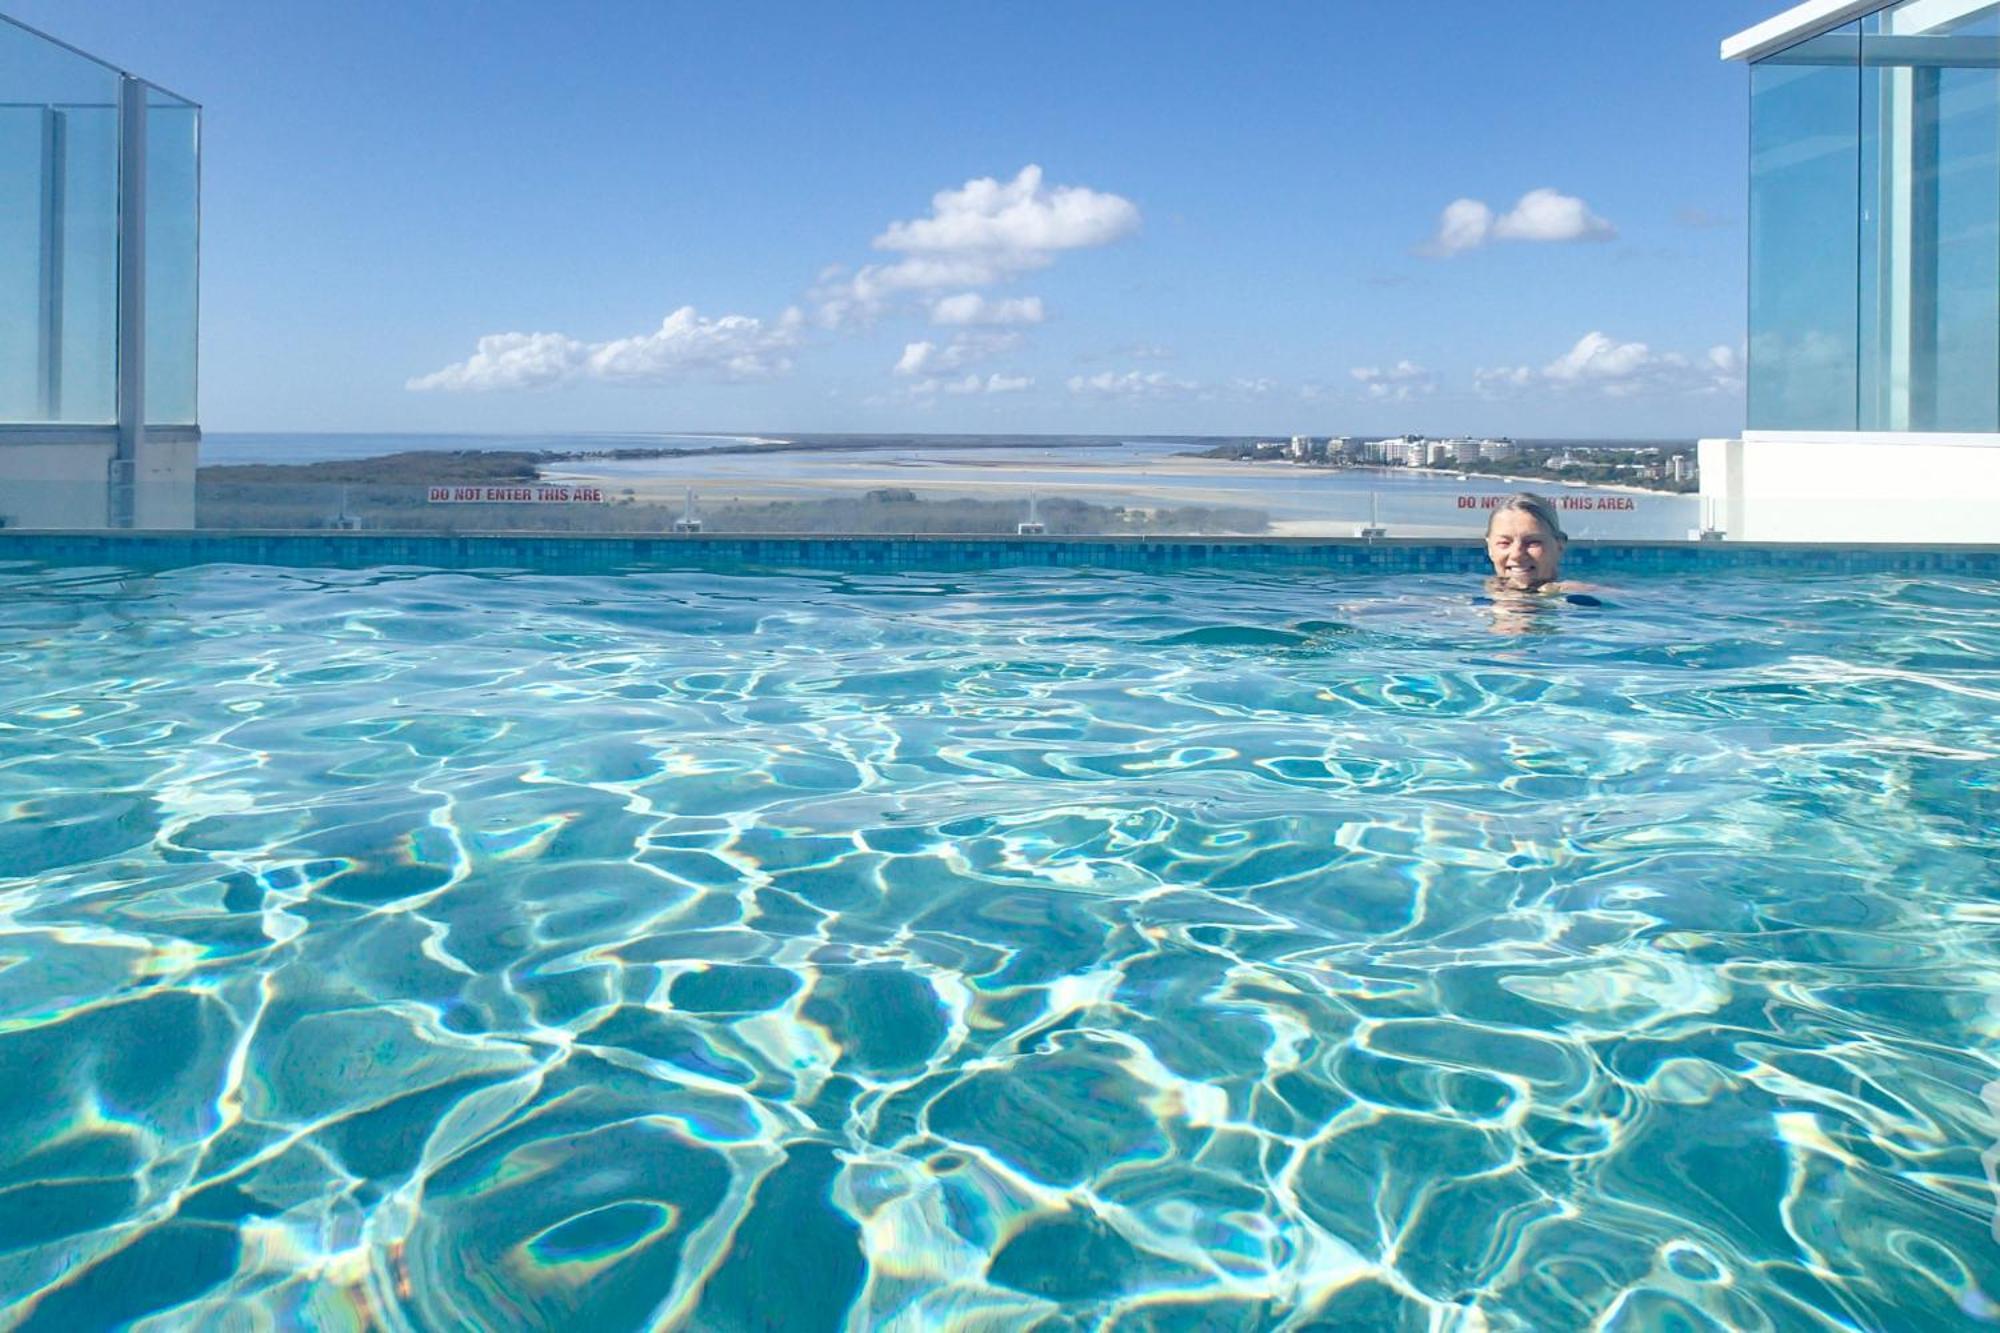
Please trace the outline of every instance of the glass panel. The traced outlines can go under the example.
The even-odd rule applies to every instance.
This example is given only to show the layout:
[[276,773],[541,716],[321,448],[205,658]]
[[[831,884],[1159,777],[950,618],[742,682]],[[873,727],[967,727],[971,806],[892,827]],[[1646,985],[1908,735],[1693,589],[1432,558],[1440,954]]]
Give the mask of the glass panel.
[[1857,237],[1860,93],[1859,24],[1851,24],[1759,61],[1751,70],[1750,313],[1748,424],[1753,429],[1854,429],[1857,415]]
[[1889,430],[1994,431],[2000,424],[2000,4],[1961,0],[1919,0],[1868,17],[1863,34],[1863,95],[1861,351],[1863,428]]
[[148,89],[146,195],[146,416],[149,425],[193,425],[197,419],[198,179],[199,109],[157,89]]
[[116,72],[0,18],[0,213],[0,422],[108,423],[116,417],[116,199],[117,195]]

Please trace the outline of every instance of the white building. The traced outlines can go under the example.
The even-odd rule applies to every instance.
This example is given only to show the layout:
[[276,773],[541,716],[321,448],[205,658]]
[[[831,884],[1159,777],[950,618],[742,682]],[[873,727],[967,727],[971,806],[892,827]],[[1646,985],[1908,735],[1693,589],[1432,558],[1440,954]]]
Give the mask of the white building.
[[2000,226],[2000,3],[1995,0],[1809,0],[1722,43],[1723,58],[1747,62],[1750,82],[1749,317],[1746,423],[1740,439],[1702,441],[1698,461],[1706,522],[1734,539],[2000,542],[2000,249],[1992,241]]

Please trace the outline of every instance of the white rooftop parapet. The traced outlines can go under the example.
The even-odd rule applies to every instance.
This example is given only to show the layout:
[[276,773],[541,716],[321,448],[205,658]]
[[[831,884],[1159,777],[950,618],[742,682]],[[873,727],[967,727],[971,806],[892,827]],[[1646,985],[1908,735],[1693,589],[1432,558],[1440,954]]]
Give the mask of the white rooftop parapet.
[[1804,39],[1835,28],[1886,6],[1891,0],[1806,0],[1774,17],[1725,39],[1721,44],[1721,58],[1725,60],[1755,60]]
[[[1774,17],[1724,40],[1720,47],[1723,60],[1758,60],[1808,38],[1830,31],[1863,16],[1889,7],[1894,0],[1807,0]],[[1990,0],[1912,0],[1897,10],[1897,17],[1912,31],[1928,31],[1942,27],[1985,6]]]

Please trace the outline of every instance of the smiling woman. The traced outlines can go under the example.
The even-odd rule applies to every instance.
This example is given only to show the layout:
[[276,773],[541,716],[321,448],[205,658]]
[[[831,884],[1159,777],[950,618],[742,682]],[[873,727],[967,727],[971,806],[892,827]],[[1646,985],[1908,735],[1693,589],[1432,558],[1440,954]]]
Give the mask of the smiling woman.
[[1490,514],[1485,541],[1494,572],[1489,584],[1497,590],[1558,591],[1557,581],[1567,540],[1553,505],[1543,497],[1525,492],[1510,497]]

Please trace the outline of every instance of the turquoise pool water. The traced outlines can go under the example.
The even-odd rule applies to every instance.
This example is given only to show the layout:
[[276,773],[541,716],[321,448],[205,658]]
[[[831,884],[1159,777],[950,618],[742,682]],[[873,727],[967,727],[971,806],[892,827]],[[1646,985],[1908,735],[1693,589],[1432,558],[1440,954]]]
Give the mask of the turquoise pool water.
[[1494,608],[1464,575],[1036,570],[970,574],[549,576],[213,566],[148,574],[10,565],[0,583],[0,1321],[32,1328],[318,1328],[1931,1329],[2000,1321],[1992,1156],[2000,1136],[2000,582],[1972,576],[1737,572],[1607,580],[1609,608]]

